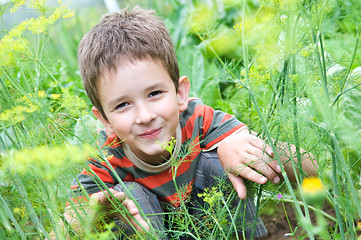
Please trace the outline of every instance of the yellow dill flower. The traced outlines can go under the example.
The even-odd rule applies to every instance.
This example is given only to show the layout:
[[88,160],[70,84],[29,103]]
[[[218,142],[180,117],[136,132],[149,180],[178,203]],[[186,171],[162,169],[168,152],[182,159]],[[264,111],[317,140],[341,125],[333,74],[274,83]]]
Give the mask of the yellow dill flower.
[[22,121],[26,119],[30,113],[33,113],[39,110],[39,106],[37,102],[36,98],[40,98],[42,99],[46,98],[46,93],[43,91],[38,91],[38,92],[34,94],[30,93],[27,95],[23,96],[15,102],[17,102],[17,104],[16,105],[4,111],[0,114],[0,121],[6,122],[6,124],[13,125]]
[[198,193],[197,195],[198,197],[202,197],[204,201],[210,205],[210,208],[212,208],[217,201],[222,197],[223,193],[220,191],[219,191],[217,187],[211,187],[213,188],[208,188],[202,193]]
[[46,97],[45,91],[38,91],[37,95],[39,96],[37,97],[44,98]]
[[48,147],[50,146],[39,146],[35,148],[24,149],[19,151],[10,153],[8,161],[3,165],[13,172],[23,175],[29,174],[47,180],[51,180],[58,176],[60,171],[71,167],[75,164],[83,162],[86,160],[86,157],[93,153],[93,149],[89,145],[75,146],[61,145],[63,146]]
[[[165,141],[162,145],[161,143],[161,148],[165,149],[165,150],[171,154],[173,154],[173,150],[175,146],[176,142],[175,138],[173,137],[171,137],[170,141]],[[158,141],[155,143],[160,144],[160,142]]]
[[243,23],[240,21],[233,26],[233,29],[234,31],[239,33],[240,35],[243,32],[249,33],[252,28],[253,24],[252,26],[252,21],[249,19],[245,19],[242,21],[244,21]]
[[20,6],[25,4],[26,1],[24,0],[12,0],[12,3],[15,5],[10,9],[10,13],[12,13],[16,11],[17,11]]
[[27,6],[30,8],[36,9],[42,12],[45,12],[47,8],[46,4],[47,4],[48,1],[46,0],[28,0]]
[[[0,65],[8,66],[16,63],[16,57],[23,55],[29,55],[30,44],[27,39],[22,36],[27,30],[37,34],[45,32],[46,28],[51,24],[61,17],[66,18],[73,16],[75,13],[68,8],[64,6],[60,2],[60,7],[56,8],[52,14],[48,17],[43,16],[36,18],[31,18],[24,21],[18,25],[12,28],[4,37],[0,39]],[[45,12],[45,5],[47,1],[43,0],[33,0],[28,2],[28,7],[37,9]],[[14,6],[11,10],[12,13],[17,10],[19,6],[25,4],[26,0],[19,1],[13,0]]]
[[75,95],[72,95],[65,89],[64,88],[62,98],[61,105],[69,114],[71,116],[75,117],[84,116],[86,113],[87,107],[88,107],[85,101],[81,98]]
[[19,215],[21,217],[25,217],[27,211],[25,207],[23,206],[19,208],[19,207],[14,208],[13,210],[14,214]]
[[[268,84],[266,83],[269,82],[271,78],[271,75],[272,69],[270,69],[265,66],[261,63],[258,63],[257,61],[257,65],[252,65],[249,71],[250,86],[257,88],[262,85]],[[246,72],[244,68],[240,73],[242,83],[243,82],[245,82],[246,76]],[[256,59],[259,60],[260,60],[260,58]]]
[[49,19],[42,16],[36,19],[33,18],[26,20],[28,26],[28,30],[38,34],[39,33],[45,32],[46,29],[50,22]]
[[25,21],[21,23],[15,27],[10,30],[7,35],[8,35],[9,38],[16,38],[21,37],[21,36],[27,28],[28,23]]
[[6,66],[11,64],[11,63],[15,62],[15,56],[21,53],[26,53],[29,45],[28,41],[24,38],[20,37],[26,29],[28,24],[24,22],[11,29],[0,41],[0,65],[4,65]]
[[20,39],[13,39],[8,37],[4,37],[4,38],[0,40],[0,65],[8,66],[16,62],[16,55],[17,57],[20,53],[24,53],[27,52],[28,46],[29,44],[27,40],[22,38]]
[[28,98],[30,97],[28,96],[24,96],[22,97],[18,100],[19,104],[25,104],[29,105],[32,104],[32,100]]
[[325,187],[319,178],[315,177],[310,177],[312,178],[305,178],[302,183],[301,187],[301,191],[304,196],[306,201],[309,203],[323,203],[321,202],[325,199],[326,193],[326,189]]
[[50,98],[54,100],[59,100],[61,96],[61,94],[52,94],[51,93]]
[[73,11],[66,6],[65,6],[61,4],[61,6],[55,9],[54,13],[50,16],[49,17],[50,20],[54,21],[60,18],[60,17],[65,18],[69,18],[73,16],[74,15],[74,11]]
[[38,108],[36,105],[32,104],[29,104],[24,106],[22,105],[18,105],[6,110],[0,114],[0,121],[6,122],[10,125],[12,125],[20,122],[26,119],[26,113],[30,113],[34,112],[39,109]]
[[308,58],[313,52],[312,48],[311,46],[307,46],[307,47],[302,48],[300,52],[300,55],[305,58]]

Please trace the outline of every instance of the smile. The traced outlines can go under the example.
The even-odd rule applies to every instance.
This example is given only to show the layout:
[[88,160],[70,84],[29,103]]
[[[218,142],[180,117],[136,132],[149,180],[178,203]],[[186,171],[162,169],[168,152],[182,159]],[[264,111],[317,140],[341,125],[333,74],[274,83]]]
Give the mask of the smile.
[[160,134],[161,130],[161,128],[159,128],[157,129],[148,131],[140,135],[140,137],[148,139],[152,139],[156,137]]

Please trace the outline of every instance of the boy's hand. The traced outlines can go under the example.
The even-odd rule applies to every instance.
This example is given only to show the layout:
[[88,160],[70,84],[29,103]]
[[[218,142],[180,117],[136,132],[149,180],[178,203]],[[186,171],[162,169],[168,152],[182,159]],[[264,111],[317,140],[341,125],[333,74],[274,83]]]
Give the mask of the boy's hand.
[[269,146],[261,139],[251,134],[249,134],[247,128],[246,130],[229,136],[220,143],[217,150],[219,158],[228,176],[239,196],[242,200],[246,197],[247,191],[242,178],[245,178],[257,183],[262,184],[266,183],[267,179],[274,183],[278,183],[280,179],[277,174],[281,172],[280,166],[279,166],[277,161],[273,159],[273,152],[270,146]]
[[[91,200],[92,204],[98,204],[105,208],[108,217],[116,217],[126,223],[130,222],[136,229],[138,231],[143,231],[142,227],[141,227],[129,216],[127,216],[128,221],[123,217],[125,216],[118,212],[112,213],[114,214],[109,214],[110,212],[114,212],[113,203],[112,201],[111,203],[112,197],[108,195],[110,194],[108,192],[104,191],[103,192],[99,192],[94,194],[91,196]],[[114,196],[117,199],[121,202],[128,211],[130,215],[132,215],[144,229],[149,230],[149,227],[145,220],[142,218],[137,207],[134,202],[126,197],[124,192],[114,191],[116,190],[110,189],[109,190]]]

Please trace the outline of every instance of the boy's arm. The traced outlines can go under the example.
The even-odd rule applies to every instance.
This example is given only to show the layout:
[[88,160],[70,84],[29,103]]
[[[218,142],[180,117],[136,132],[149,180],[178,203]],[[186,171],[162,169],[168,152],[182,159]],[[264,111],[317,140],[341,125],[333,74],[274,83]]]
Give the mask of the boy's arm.
[[[107,217],[116,217],[126,223],[130,222],[136,229],[138,231],[149,230],[149,227],[145,220],[142,218],[137,207],[133,201],[125,197],[125,193],[116,191],[110,188],[109,190],[115,198],[122,202],[123,206],[129,211],[127,212],[143,226],[141,227],[128,215],[128,221],[124,218],[122,214],[118,212],[112,213],[113,211],[112,205],[113,205],[111,197],[109,197],[109,193],[104,191],[93,194],[91,197],[89,206],[85,206],[83,210],[79,209],[73,209],[69,208],[64,211],[64,217],[69,224],[72,229],[79,236],[84,235],[85,231],[78,217],[79,216],[84,219],[92,221],[96,220],[95,214],[96,214],[95,209],[97,205],[102,207]],[[49,235],[51,239],[56,240],[56,235],[53,230]],[[64,224],[61,220],[60,225],[64,231],[65,229]],[[67,239],[70,239],[70,236],[67,236]]]
[[[278,175],[281,171],[280,167],[274,158],[274,154],[270,146],[265,143],[265,141],[252,134],[249,133],[247,127],[245,129],[224,139],[219,145],[217,151],[221,162],[229,178],[238,194],[241,199],[245,198],[247,194],[246,188],[243,182],[243,177],[259,184],[264,184],[269,180],[274,183],[278,183],[280,179]],[[291,161],[288,161],[291,156],[295,156],[296,148],[291,145],[291,154],[287,144],[282,143],[281,145],[284,150],[280,151],[279,152],[280,159],[283,164],[288,177],[292,180],[295,178],[295,173],[293,169]],[[302,165],[303,169],[307,174],[312,175],[317,174],[317,166],[306,153],[304,154],[302,160]],[[301,149],[301,153],[305,152]],[[297,158],[293,159],[297,162]]]

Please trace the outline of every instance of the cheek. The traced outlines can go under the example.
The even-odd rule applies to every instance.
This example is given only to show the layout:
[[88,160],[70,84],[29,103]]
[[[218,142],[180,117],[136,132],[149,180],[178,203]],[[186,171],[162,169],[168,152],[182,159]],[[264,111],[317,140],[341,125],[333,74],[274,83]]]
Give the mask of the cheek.
[[174,127],[175,127],[178,125],[179,121],[179,114],[178,105],[176,102],[172,101],[170,102],[168,101],[163,107],[161,113],[166,120]]
[[160,115],[167,116],[167,118],[170,118],[176,116],[174,115],[179,115],[178,106],[177,102],[173,98],[169,98],[165,100],[164,100],[159,108],[160,110]]
[[123,118],[113,119],[112,122],[113,129],[119,138],[123,138],[128,134],[131,132],[132,128],[131,120],[130,122],[129,119],[130,118],[124,117]]

